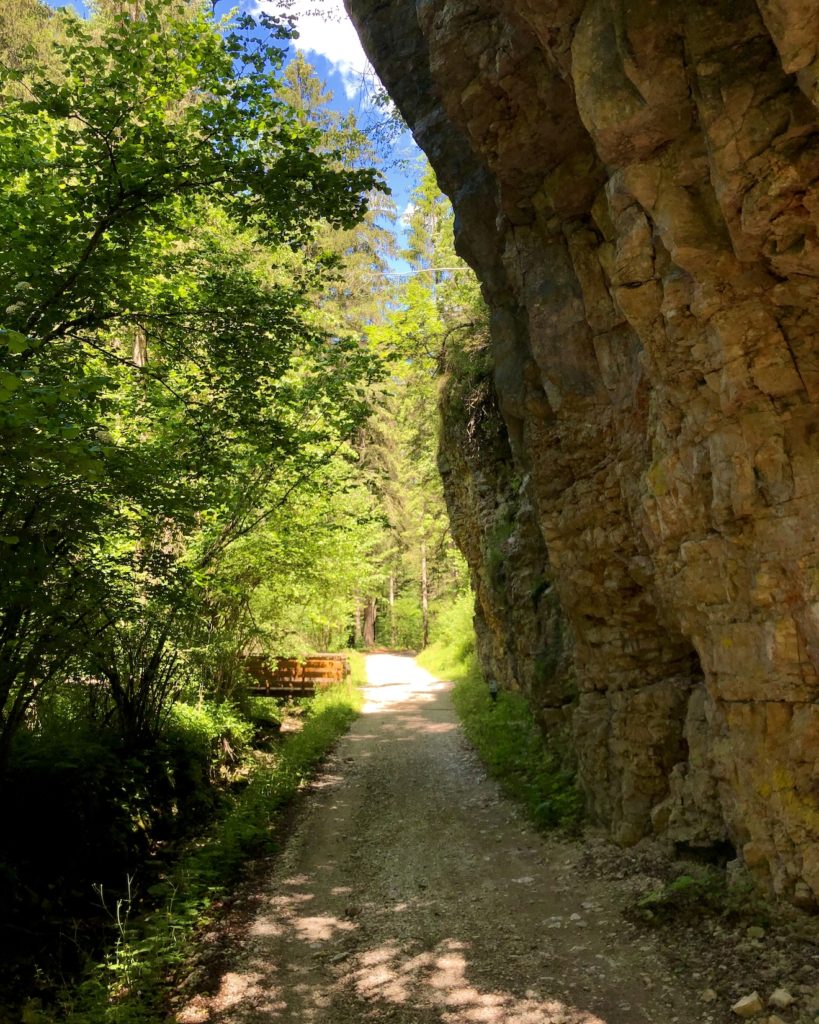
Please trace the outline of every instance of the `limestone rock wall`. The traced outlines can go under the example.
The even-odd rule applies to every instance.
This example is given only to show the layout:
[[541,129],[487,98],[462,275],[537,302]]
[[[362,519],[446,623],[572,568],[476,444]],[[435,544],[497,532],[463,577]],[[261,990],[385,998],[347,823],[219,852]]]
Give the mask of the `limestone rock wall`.
[[[477,271],[491,307],[494,386],[507,435],[509,476],[527,480],[519,515],[536,525],[548,556],[531,540],[520,547],[536,575],[546,558],[572,642],[572,670],[580,693],[573,719],[575,744],[590,808],[620,842],[632,842],[653,830],[681,843],[703,846],[731,842],[759,879],[806,908],[819,902],[819,136],[817,121],[819,0],[455,0],[348,0],[366,49],[455,206],[459,250]],[[481,644],[488,663],[516,632],[519,593],[486,622],[495,646]],[[463,488],[449,488],[455,517],[466,521],[482,506]],[[460,534],[476,579],[486,572],[485,550]],[[535,660],[517,649],[514,673],[533,673]],[[537,644],[544,635],[534,623],[526,635]]]
[[447,368],[441,398],[442,429],[439,463],[454,538],[469,563],[475,597],[475,623],[478,651],[485,673],[506,688],[524,691],[543,727],[567,731],[575,696],[570,646],[545,545],[529,493],[530,477],[521,475],[512,456],[507,431],[499,410],[487,351],[473,348],[468,359]]

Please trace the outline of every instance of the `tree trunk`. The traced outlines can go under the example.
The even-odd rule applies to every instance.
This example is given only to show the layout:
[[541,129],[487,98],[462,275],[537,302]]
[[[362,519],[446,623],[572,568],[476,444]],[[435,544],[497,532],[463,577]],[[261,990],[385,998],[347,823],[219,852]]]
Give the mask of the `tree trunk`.
[[426,541],[423,541],[421,547],[421,599],[423,631],[423,647],[426,648],[429,643],[429,598]]
[[358,598],[356,598],[355,607],[354,630],[354,647],[357,649],[361,647],[362,643],[362,624],[361,607]]
[[373,597],[367,599],[367,602],[364,609],[363,630],[363,643],[366,649],[375,645],[375,624],[377,616],[377,599]]
[[142,328],[137,328],[134,339],[132,355],[133,362],[135,366],[142,367],[146,366],[148,361],[148,355],[147,336]]
[[389,579],[389,606],[390,628],[390,641],[391,647],[395,648],[396,642],[395,615],[395,575],[391,573]]

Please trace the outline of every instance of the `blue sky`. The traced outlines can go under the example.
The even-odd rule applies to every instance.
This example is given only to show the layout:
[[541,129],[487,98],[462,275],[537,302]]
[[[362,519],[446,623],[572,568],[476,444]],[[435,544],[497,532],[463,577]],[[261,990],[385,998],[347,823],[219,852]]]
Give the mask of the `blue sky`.
[[[354,29],[345,12],[342,0],[287,0],[286,12],[297,16],[299,39],[290,44],[302,50],[333,93],[333,107],[344,112],[352,110],[364,121],[367,110],[367,93],[362,84],[369,65]],[[384,172],[391,189],[399,215],[407,210],[414,181],[414,167],[421,154],[409,133],[405,132],[394,144],[391,158],[386,158]],[[218,0],[216,11],[221,15],[236,6],[251,12],[265,10],[271,13],[282,13],[283,9],[276,0]],[[89,10],[83,0],[47,0],[52,7],[71,6],[86,16]],[[404,269],[399,262],[395,269]]]

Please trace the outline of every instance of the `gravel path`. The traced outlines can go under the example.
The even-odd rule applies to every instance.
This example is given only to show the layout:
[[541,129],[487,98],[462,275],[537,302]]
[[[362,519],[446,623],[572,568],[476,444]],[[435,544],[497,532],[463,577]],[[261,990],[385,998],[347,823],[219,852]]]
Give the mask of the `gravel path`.
[[653,936],[641,934],[623,921],[609,883],[579,876],[575,867],[583,851],[578,844],[541,839],[488,777],[458,730],[447,684],[435,680],[408,658],[377,654],[368,659],[367,705],[302,808],[294,832],[257,901],[258,909],[213,993],[192,998],[177,1017],[181,1024],[241,1024],[297,1021],[306,1024],[356,1024],[369,1021],[428,1024],[702,1024],[713,1019],[691,989],[668,973]]

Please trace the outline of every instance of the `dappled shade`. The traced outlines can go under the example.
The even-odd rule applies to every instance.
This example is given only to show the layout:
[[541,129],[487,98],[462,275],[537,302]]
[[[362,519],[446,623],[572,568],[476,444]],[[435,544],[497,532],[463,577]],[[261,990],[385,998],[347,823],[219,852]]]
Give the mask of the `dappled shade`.
[[458,732],[447,684],[435,680],[407,658],[381,655],[370,658],[366,708],[320,781],[281,859],[232,968],[214,981],[213,991],[192,997],[179,1016],[180,1024],[298,1021],[307,1024],[344,1024],[361,1021],[396,1021],[405,1024],[634,1024],[638,1021],[694,1020],[684,1014],[678,994],[649,990],[610,941],[614,928],[624,926],[606,913],[591,891],[578,892],[559,842],[551,849],[522,823],[516,810],[500,797]]

